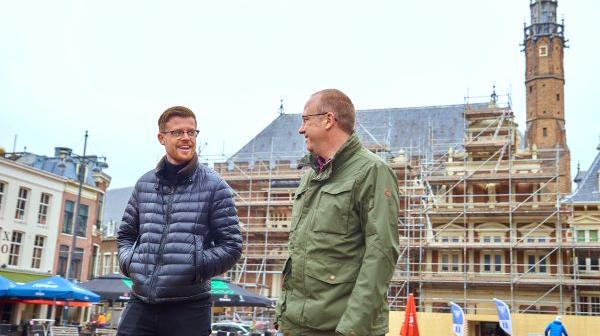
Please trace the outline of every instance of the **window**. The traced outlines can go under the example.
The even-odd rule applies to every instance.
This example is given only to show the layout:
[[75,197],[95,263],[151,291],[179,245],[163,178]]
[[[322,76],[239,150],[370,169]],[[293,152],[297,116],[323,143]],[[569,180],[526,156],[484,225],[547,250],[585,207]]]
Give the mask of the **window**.
[[448,235],[443,235],[445,236],[440,236],[439,241],[441,241],[443,243],[459,243],[462,241],[462,237],[458,236]]
[[25,188],[21,187],[19,190],[17,201],[15,216],[15,219],[22,220],[24,220],[26,210],[27,202],[29,194],[29,190]]
[[599,259],[597,258],[590,258],[590,271],[600,271],[599,263]]
[[81,237],[85,237],[86,235],[87,224],[88,218],[88,206],[86,205],[80,204],[78,215],[77,231],[77,235]]
[[[72,226],[75,206],[74,202],[70,201],[66,201],[65,203],[63,219],[63,228],[62,233],[68,234],[72,234]],[[81,237],[85,237],[86,236],[88,216],[88,206],[80,203],[78,214],[77,229],[76,234]]]
[[69,256],[68,257],[69,251],[69,247],[66,245],[60,245],[59,250],[59,258],[58,263],[57,274],[65,278],[66,278],[66,272],[67,264]]
[[556,94],[556,100],[559,101],[560,101],[560,94]]
[[525,273],[546,273],[547,271],[547,259],[549,258],[545,258],[545,255],[528,255],[527,258],[527,268],[525,269]]
[[441,271],[446,272],[449,270],[449,255],[447,254],[442,254],[441,256],[442,258]]
[[492,242],[497,243],[501,243],[502,241],[502,236],[494,236],[486,235],[488,236],[483,236],[483,242],[486,243],[490,243]]
[[498,273],[502,272],[502,254],[498,252],[499,253],[485,253],[483,256],[483,271],[486,272],[491,272]]
[[588,297],[584,296],[581,296],[579,299],[579,311],[583,313],[587,313],[589,310],[588,303],[589,301]]
[[576,236],[577,242],[598,242],[598,230],[577,230],[576,232]]
[[529,86],[529,92],[532,93],[533,89],[533,85]]
[[106,253],[103,255],[102,268],[102,274],[105,275],[109,274],[111,273],[112,263],[112,256],[110,253]]
[[543,130],[543,136],[546,137],[547,137],[547,128],[544,127]]
[[39,269],[41,265],[42,256],[43,254],[43,250],[45,241],[45,237],[40,235],[36,235],[35,238],[33,250],[32,260],[31,267],[34,268]]
[[102,217],[103,204],[104,200],[104,195],[102,194],[98,194],[98,199],[96,211],[97,211],[96,216],[96,229],[99,230],[101,229]]
[[113,265],[113,273],[117,274],[118,272],[119,274],[119,267],[118,252],[114,252]]
[[97,245],[93,245],[91,262],[90,265],[90,272],[89,274],[94,277],[98,277],[98,268],[99,250],[99,246]]
[[72,270],[72,278],[75,279],[80,279],[81,276],[82,264],[83,257],[84,251],[82,248],[75,248],[74,252],[75,252],[72,258],[71,266]]
[[494,255],[494,271],[497,272],[501,272],[502,258],[502,256],[498,254]]
[[74,202],[70,201],[66,201],[64,207],[63,220],[62,233],[69,234],[73,233],[72,232],[72,222],[74,214],[73,215],[74,209]]
[[4,197],[3,197],[5,192],[6,184],[4,182],[0,182],[0,216],[2,212],[2,206]]
[[600,259],[597,255],[595,256],[587,256],[589,257],[583,256],[578,256],[577,259],[577,266],[578,271],[585,272],[591,271],[592,272],[599,272],[600,270]]
[[579,311],[580,313],[584,313],[584,315],[599,315],[600,313],[600,297],[598,296],[590,296],[592,297],[584,296],[580,296],[579,299]]
[[548,47],[545,45],[539,47],[539,56],[547,56],[548,54]]
[[41,195],[39,208],[38,217],[38,223],[41,224],[47,224],[47,221],[48,211],[50,203],[51,195],[46,193],[42,193]]
[[23,235],[23,233],[18,231],[13,231],[12,234],[9,255],[9,259],[8,264],[12,266],[18,266],[21,247]]
[[593,315],[597,315],[600,314],[600,297],[591,297],[591,309],[590,309]]
[[453,254],[452,257],[452,261],[451,268],[453,272],[458,272],[459,270],[459,255],[457,254]]

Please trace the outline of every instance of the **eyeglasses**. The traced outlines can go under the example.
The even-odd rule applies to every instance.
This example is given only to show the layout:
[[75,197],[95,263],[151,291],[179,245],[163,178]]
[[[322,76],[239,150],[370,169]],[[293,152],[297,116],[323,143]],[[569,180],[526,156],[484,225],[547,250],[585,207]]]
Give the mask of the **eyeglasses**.
[[311,118],[309,117],[316,116],[325,115],[329,113],[330,112],[324,112],[322,113],[318,113],[303,115],[301,116],[303,124],[304,123],[305,123]]
[[169,134],[174,137],[179,138],[183,137],[184,134],[186,134],[191,138],[196,138],[199,133],[199,130],[185,130],[187,131],[181,130],[172,130],[170,131],[162,131],[159,133],[165,134]]

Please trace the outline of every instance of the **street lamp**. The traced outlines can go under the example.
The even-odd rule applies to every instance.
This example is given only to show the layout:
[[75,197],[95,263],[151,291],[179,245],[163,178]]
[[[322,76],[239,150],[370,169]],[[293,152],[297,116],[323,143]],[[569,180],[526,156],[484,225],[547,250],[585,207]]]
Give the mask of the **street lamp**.
[[[66,276],[67,280],[75,281],[75,270],[72,264],[75,257],[75,253],[77,237],[77,227],[79,223],[78,216],[79,218],[79,211],[83,186],[84,180],[85,182],[87,162],[92,162],[97,163],[98,156],[86,156],[88,133],[86,129],[85,134],[83,156],[81,156],[71,153],[71,156],[79,161],[79,168],[77,172],[78,182],[79,181],[77,198],[73,217],[71,221],[72,225],[71,231],[72,239],[66,267]],[[65,323],[68,316],[68,307],[66,305],[62,315],[63,323]],[[83,256],[81,256],[81,261],[83,264]]]
[[[97,159],[100,158],[106,159],[104,157],[92,156],[86,156],[88,133],[87,129],[85,132],[83,156],[81,156],[71,153],[72,157],[79,160],[79,168],[77,172],[78,182],[79,181],[77,198],[74,212],[72,220],[72,227],[71,229],[72,239],[66,267],[66,279],[75,280],[75,270],[72,264],[75,258],[75,254],[77,235],[77,227],[79,223],[79,208],[80,208],[83,185],[85,181],[87,164],[89,162],[97,163]],[[81,258],[83,263],[83,255]]]

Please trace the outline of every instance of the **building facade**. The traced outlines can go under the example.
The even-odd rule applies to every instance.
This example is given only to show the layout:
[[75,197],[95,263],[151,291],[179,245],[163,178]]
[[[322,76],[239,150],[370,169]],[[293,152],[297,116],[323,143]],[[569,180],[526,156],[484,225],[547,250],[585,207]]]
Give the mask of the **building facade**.
[[578,184],[576,189],[566,202],[571,208],[572,212],[569,218],[569,225],[573,238],[577,241],[578,249],[573,251],[573,262],[576,273],[574,288],[576,304],[575,308],[579,314],[600,315],[600,286],[590,287],[580,286],[580,281],[600,281],[600,154],[600,143],[596,148],[599,152],[587,171],[579,171],[574,181]]
[[[48,242],[43,238],[32,238],[35,245],[50,244],[51,248],[45,253],[48,263],[44,272],[49,275],[57,274],[67,278],[67,264],[70,257],[70,250],[74,231],[76,235],[75,252],[72,257],[71,265],[74,271],[74,278],[83,281],[90,279],[97,271],[99,257],[100,228],[104,197],[104,193],[110,183],[110,177],[102,170],[108,167],[104,160],[95,156],[81,157],[73,153],[71,149],[64,147],[56,147],[53,156],[44,156],[26,152],[18,153],[4,153],[3,162],[20,167],[25,171],[35,172],[49,181],[56,181],[59,192],[58,196],[54,195],[39,194],[26,186],[20,187],[16,195],[16,223],[22,221],[21,217],[28,221],[35,221],[33,210],[21,209],[25,206],[40,206],[37,217],[43,219],[41,211],[48,211],[48,218],[53,220],[52,236],[48,236]],[[83,178],[79,210],[75,212],[79,191],[79,174],[82,174]],[[34,197],[40,197],[39,202],[29,201],[29,196]],[[23,179],[28,179],[27,175],[18,175]],[[9,265],[15,259],[9,256]],[[10,238],[18,241],[18,232],[15,238]],[[10,184],[13,189],[15,184]],[[85,159],[85,170],[83,163]]]
[[0,265],[3,269],[36,273],[44,275],[52,275],[58,230],[60,219],[60,205],[63,201],[64,179],[40,170],[0,157]]

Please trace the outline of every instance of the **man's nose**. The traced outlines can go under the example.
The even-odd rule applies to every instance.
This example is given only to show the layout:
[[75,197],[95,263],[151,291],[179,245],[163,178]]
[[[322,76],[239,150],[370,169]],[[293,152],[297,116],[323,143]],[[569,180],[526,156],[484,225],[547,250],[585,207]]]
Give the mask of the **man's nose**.
[[302,123],[298,131],[299,134],[304,134],[305,130],[305,127],[304,123]]

